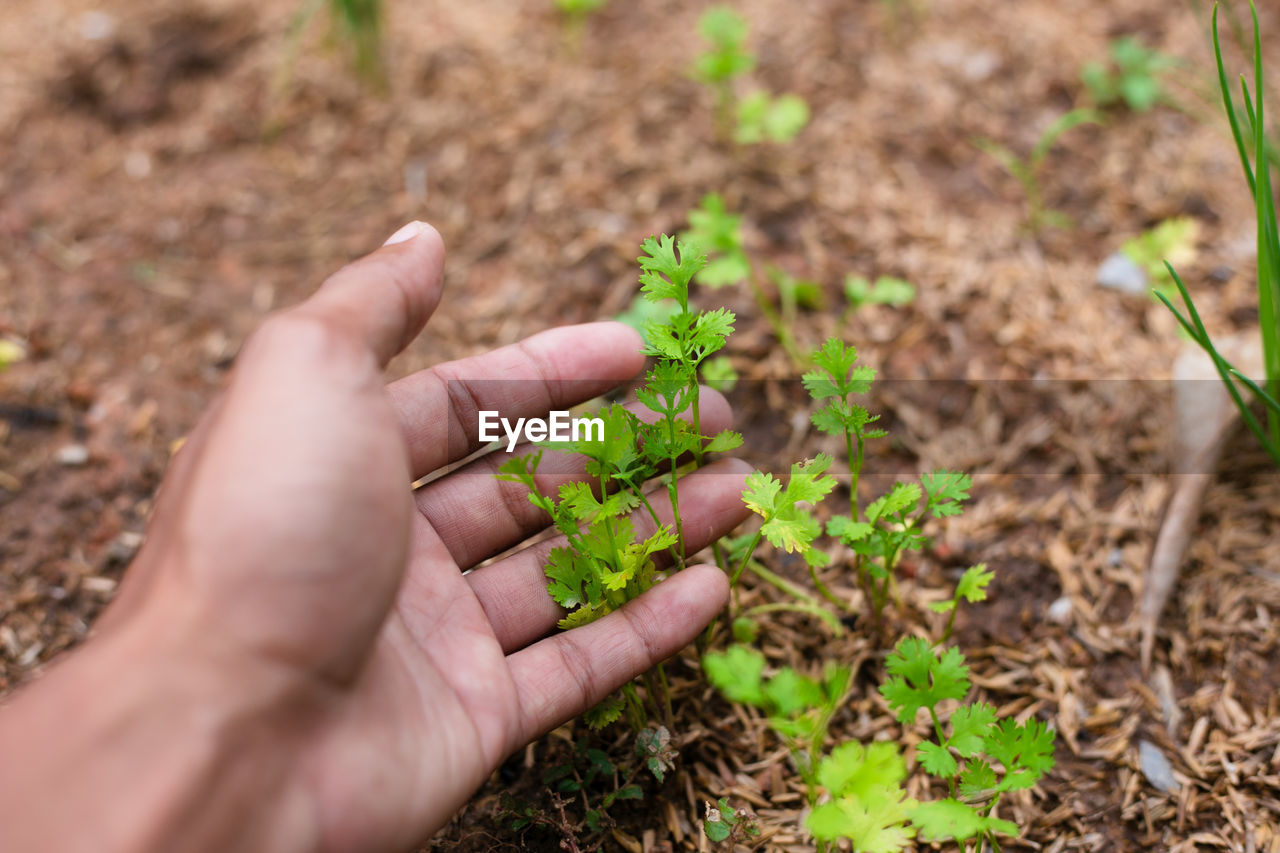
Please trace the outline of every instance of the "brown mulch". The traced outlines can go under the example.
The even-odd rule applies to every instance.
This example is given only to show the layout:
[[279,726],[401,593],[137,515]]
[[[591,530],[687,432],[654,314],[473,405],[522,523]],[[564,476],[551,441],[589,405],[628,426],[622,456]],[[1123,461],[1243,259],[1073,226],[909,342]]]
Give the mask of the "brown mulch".
[[[902,619],[917,624],[963,566],[984,560],[998,571],[990,602],[965,611],[956,639],[974,664],[981,693],[1004,713],[1048,719],[1060,732],[1057,770],[1001,810],[1026,830],[1008,849],[1280,851],[1279,476],[1243,434],[1226,451],[1232,466],[1210,487],[1182,579],[1164,616],[1152,674],[1140,672],[1132,609],[1168,493],[1169,368],[1180,344],[1163,307],[1094,285],[1096,266],[1125,239],[1172,215],[1197,219],[1200,256],[1183,271],[1212,330],[1249,326],[1255,274],[1249,201],[1225,128],[1167,107],[1068,132],[1047,158],[1045,199],[1076,222],[1036,242],[1023,229],[1018,186],[971,142],[989,136],[1025,153],[1052,118],[1083,102],[1078,69],[1128,32],[1188,61],[1191,85],[1211,66],[1201,27],[1182,4],[1140,0],[991,3],[933,0],[913,24],[872,0],[745,0],[735,4],[752,21],[757,85],[806,96],[815,120],[793,145],[737,150],[715,143],[707,94],[687,77],[701,3],[614,1],[590,21],[580,51],[568,50],[549,2],[390,0],[387,96],[363,90],[314,31],[299,58],[287,100],[270,99],[294,2],[210,0],[197,6],[138,0],[114,4],[106,27],[96,3],[0,4],[0,334],[26,344],[31,356],[0,376],[0,691],[7,691],[85,635],[138,544],[169,451],[219,387],[241,341],[267,311],[303,297],[322,276],[416,216],[437,224],[450,247],[447,300],[429,330],[393,368],[399,373],[515,340],[546,327],[618,314],[636,293],[634,259],[644,235],[683,228],[686,211],[713,190],[746,216],[750,248],[759,258],[823,285],[831,309],[803,314],[795,333],[806,346],[838,333],[889,379],[872,402],[893,431],[868,465],[886,475],[944,465],[975,473],[974,503],[910,569]],[[672,781],[620,815],[609,849],[709,849],[698,828],[705,801],[724,795],[760,814],[768,849],[812,849],[799,827],[805,801],[784,751],[760,718],[713,695],[690,653],[673,665],[683,763]],[[744,292],[718,291],[701,298],[735,308],[742,320],[729,352],[754,391],[737,400],[756,464],[774,469],[829,446],[792,418],[795,371]],[[817,668],[827,658],[858,664],[859,690],[832,726],[833,738],[920,737],[898,729],[874,688],[885,648],[858,629],[836,640],[797,616],[769,624],[761,641],[772,662]],[[564,728],[515,757],[435,844],[464,849],[556,847],[556,840],[508,833],[493,815],[500,789],[528,791],[578,728]],[[912,307],[843,313],[839,285],[847,273],[906,277],[920,292]],[[1137,754],[1145,739],[1171,762],[1181,787],[1165,794],[1145,780]],[[1265,5],[1263,32],[1280,34],[1280,10]],[[837,560],[827,574],[834,588],[851,587]]]

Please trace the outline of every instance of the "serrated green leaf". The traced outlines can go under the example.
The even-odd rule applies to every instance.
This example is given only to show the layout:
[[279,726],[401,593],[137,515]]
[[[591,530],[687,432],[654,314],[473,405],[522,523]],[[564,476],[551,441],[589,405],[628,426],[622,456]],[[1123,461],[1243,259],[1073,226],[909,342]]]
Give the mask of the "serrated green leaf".
[[958,772],[958,766],[956,760],[945,746],[929,741],[922,741],[917,748],[917,757],[921,765],[927,773],[940,778],[951,778]]
[[768,517],[774,512],[777,500],[782,490],[782,484],[770,474],[758,471],[754,471],[746,476],[743,497],[744,504],[753,512],[763,517]]
[[906,766],[896,744],[886,741],[878,741],[865,746],[857,741],[849,741],[836,747],[818,764],[818,782],[834,797],[851,797],[863,799],[873,796],[875,790],[898,786],[906,777]]
[[910,813],[910,818],[918,830],[920,839],[926,841],[939,841],[952,840],[964,842],[985,833],[994,833],[1016,836],[1018,832],[1017,826],[1007,821],[984,816],[971,806],[954,799],[947,799],[918,804]]
[[729,700],[762,708],[767,703],[762,687],[762,679],[765,662],[764,655],[743,645],[732,645],[724,652],[709,652],[702,657],[703,668],[709,682],[723,693]]
[[814,809],[806,820],[806,826],[816,839],[832,841],[842,838],[850,839],[855,849],[861,853],[898,853],[908,844],[914,834],[914,828],[906,824],[908,813],[916,801],[907,799],[900,789],[881,789],[872,796],[863,798],[842,798],[820,805]]
[[985,760],[975,759],[968,762],[960,776],[959,793],[967,799],[987,799],[995,792],[997,785],[997,778],[995,772]]
[[955,648],[949,648],[938,655],[930,644],[921,638],[910,637],[902,639],[886,659],[886,668],[892,677],[880,686],[880,691],[896,714],[900,722],[910,725],[921,708],[935,708],[939,702],[949,699],[962,700],[969,690],[968,670],[962,654]]
[[621,715],[625,707],[625,702],[620,695],[615,694],[610,696],[585,712],[583,718],[591,729],[599,730],[615,722]]
[[792,668],[783,668],[764,685],[763,692],[772,712],[784,716],[792,716],[802,711],[822,705],[825,698],[822,687],[814,680],[798,673]]
[[956,596],[964,599],[971,603],[985,601],[987,597],[987,587],[994,578],[994,572],[988,570],[986,563],[981,563],[967,569],[958,582]]
[[845,516],[836,516],[828,521],[826,529],[828,535],[838,538],[846,545],[850,545],[869,536],[873,530],[873,526],[865,522],[856,522]]
[[959,706],[952,713],[949,721],[952,733],[948,740],[948,745],[956,750],[963,757],[967,758],[976,754],[983,746],[985,739],[997,717],[995,708],[985,703]]
[[1010,719],[1002,720],[989,730],[984,740],[983,750],[988,756],[1004,765],[1007,774],[1001,786],[1011,790],[1031,787],[1054,766],[1053,752],[1056,733],[1039,721],[1033,718],[1021,725]]
[[918,504],[921,498],[921,487],[913,483],[905,483],[897,482],[889,492],[874,501],[866,509],[867,521],[873,524],[883,518],[892,518],[910,510]]

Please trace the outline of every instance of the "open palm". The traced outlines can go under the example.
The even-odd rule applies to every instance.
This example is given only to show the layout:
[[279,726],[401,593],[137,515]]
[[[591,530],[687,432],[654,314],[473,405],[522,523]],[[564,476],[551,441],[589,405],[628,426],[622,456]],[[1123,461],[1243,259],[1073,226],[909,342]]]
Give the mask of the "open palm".
[[[490,456],[458,465],[477,448],[477,410],[492,409],[509,418],[541,415],[588,399],[634,376],[643,365],[635,332],[612,322],[560,328],[485,355],[441,366],[384,386],[381,368],[420,331],[439,299],[443,248],[433,229],[417,225],[408,238],[336,273],[308,302],[274,317],[245,345],[228,391],[194,431],[166,479],[148,540],[104,624],[108,631],[149,616],[178,649],[189,643],[254,710],[260,748],[248,757],[272,783],[262,813],[225,830],[231,849],[402,850],[437,830],[507,755],[684,646],[723,605],[728,584],[720,571],[706,566],[683,570],[616,613],[584,627],[548,636],[562,612],[546,593],[542,567],[555,540],[547,540],[465,572],[515,547],[548,524],[515,485],[496,481]],[[743,465],[725,460],[688,477],[681,506],[687,549],[699,549],[740,522]],[[546,491],[583,473],[572,457],[547,457],[538,479]],[[728,425],[724,400],[708,394],[702,418],[709,431]],[[457,468],[412,492],[407,484],[452,466]]]

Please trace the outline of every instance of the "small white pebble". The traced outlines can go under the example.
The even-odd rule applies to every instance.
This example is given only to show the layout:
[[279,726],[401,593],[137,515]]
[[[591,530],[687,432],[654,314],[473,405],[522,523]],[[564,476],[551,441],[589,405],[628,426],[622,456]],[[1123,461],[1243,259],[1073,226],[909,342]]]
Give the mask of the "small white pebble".
[[1071,620],[1073,609],[1072,603],[1069,597],[1063,596],[1051,603],[1047,609],[1047,618],[1053,622],[1062,625],[1068,624]]
[[105,12],[95,10],[84,13],[79,20],[80,35],[87,41],[100,41],[111,37],[116,32],[116,19],[111,15]]
[[1160,749],[1149,741],[1139,740],[1139,759],[1142,772],[1150,784],[1156,788],[1166,793],[1173,793],[1179,791],[1180,785],[1168,760]]
[[124,170],[131,177],[138,179],[147,177],[152,172],[152,159],[145,151],[133,150],[128,153],[124,160]]
[[56,460],[61,465],[71,467],[77,467],[85,465],[90,460],[90,453],[88,448],[82,444],[70,444],[59,449],[56,454]]

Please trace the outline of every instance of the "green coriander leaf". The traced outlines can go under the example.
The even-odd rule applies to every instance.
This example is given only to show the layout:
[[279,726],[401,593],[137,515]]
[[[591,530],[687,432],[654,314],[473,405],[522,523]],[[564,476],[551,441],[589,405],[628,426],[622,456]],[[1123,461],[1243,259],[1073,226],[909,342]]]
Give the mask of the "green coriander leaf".
[[921,498],[921,487],[913,483],[905,483],[897,482],[889,492],[871,503],[866,510],[867,521],[873,524],[883,518],[891,518],[903,514],[916,506]]
[[873,529],[872,525],[864,522],[854,522],[847,516],[836,516],[828,521],[826,531],[828,535],[838,538],[846,545],[850,545],[869,536]]
[[920,839],[927,841],[939,841],[952,840],[963,842],[985,833],[995,833],[1014,836],[1018,834],[1017,826],[1009,822],[981,815],[975,808],[954,799],[947,799],[918,804],[910,813],[910,819],[918,829]]
[[689,282],[706,264],[706,259],[696,248],[683,243],[677,245],[675,239],[665,234],[656,239],[649,236],[642,245],[643,255],[637,259],[642,271],[640,278],[642,292],[652,301],[664,299],[674,299],[683,307],[688,305]]
[[981,563],[967,569],[962,576],[957,586],[956,598],[962,597],[971,603],[981,602],[987,600],[987,587],[994,577],[994,572],[988,570],[986,563]]
[[792,716],[800,712],[822,705],[825,699],[822,688],[816,681],[800,674],[790,668],[784,668],[766,683],[763,690],[765,697],[778,714],[784,716]]
[[880,691],[896,714],[900,722],[910,725],[921,708],[935,708],[939,702],[948,699],[962,700],[969,690],[968,669],[960,652],[954,648],[947,648],[939,657],[928,642],[920,638],[910,637],[902,639],[886,659],[886,668],[892,677],[880,687]]
[[945,746],[929,741],[923,741],[918,745],[917,756],[920,763],[927,773],[940,778],[949,779],[957,773],[958,767],[956,760]]
[[997,778],[995,772],[985,760],[976,759],[968,762],[960,776],[959,793],[967,799],[983,800],[988,799],[997,789]]
[[762,677],[765,664],[765,656],[743,645],[732,645],[724,653],[710,652],[703,656],[703,667],[709,681],[730,700],[758,707],[764,706],[766,701],[762,686]]
[[922,476],[921,481],[927,497],[927,506],[935,518],[958,515],[962,512],[961,503],[969,499],[969,490],[972,485],[972,478],[965,474],[941,469]]
[[581,605],[599,602],[602,597],[601,586],[592,569],[589,559],[580,556],[570,548],[560,547],[552,550],[549,555],[545,573],[549,581],[548,591],[554,600],[563,607],[570,610]]
[[1037,720],[1033,718],[1021,725],[1010,719],[1002,720],[988,732],[984,742],[983,750],[988,756],[1004,765],[1007,774],[1000,786],[1005,789],[1014,790],[1031,787],[1054,765],[1053,752],[1056,733]]
[[729,430],[725,430],[710,439],[704,447],[704,451],[709,453],[716,452],[726,452],[740,447],[743,442],[742,434]]
[[775,505],[782,489],[782,484],[770,474],[758,471],[754,471],[746,476],[743,498],[745,504],[753,512],[763,517],[769,517],[774,511]]
[[625,702],[620,695],[614,694],[584,713],[584,718],[590,728],[597,730],[602,729],[616,721],[621,715],[625,707]]
[[855,850],[865,853],[897,853],[906,846],[914,834],[914,829],[906,823],[909,811],[916,805],[915,800],[905,799],[905,794],[900,788],[896,790],[880,790],[874,797],[860,798],[841,798],[816,807],[806,820],[806,826],[815,838],[825,840],[850,839]]
[[950,723],[952,733],[947,743],[963,757],[968,758],[973,756],[982,748],[986,737],[996,720],[996,709],[985,702],[957,707],[950,716]]
[[836,747],[818,764],[818,782],[834,797],[851,797],[863,799],[873,796],[874,790],[896,787],[906,778],[906,766],[896,744],[886,741],[878,741],[865,746],[857,741],[848,741]]

